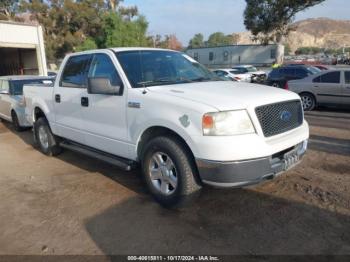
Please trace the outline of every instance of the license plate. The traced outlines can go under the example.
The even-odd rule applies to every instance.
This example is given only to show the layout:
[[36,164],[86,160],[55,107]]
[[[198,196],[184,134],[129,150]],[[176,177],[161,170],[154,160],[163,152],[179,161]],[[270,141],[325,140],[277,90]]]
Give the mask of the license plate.
[[290,169],[295,166],[299,162],[300,158],[296,151],[294,153],[293,151],[286,154],[285,153],[284,160],[284,169],[285,171]]

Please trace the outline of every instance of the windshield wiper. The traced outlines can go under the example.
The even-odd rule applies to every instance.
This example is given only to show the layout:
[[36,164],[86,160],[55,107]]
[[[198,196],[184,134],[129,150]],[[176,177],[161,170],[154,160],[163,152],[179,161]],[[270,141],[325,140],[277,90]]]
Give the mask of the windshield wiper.
[[160,85],[169,84],[177,84],[189,82],[193,82],[189,79],[182,78],[176,79],[170,79],[164,78],[162,79],[157,79],[152,81],[148,81],[138,82],[137,85],[142,87],[147,86],[157,85],[162,84]]

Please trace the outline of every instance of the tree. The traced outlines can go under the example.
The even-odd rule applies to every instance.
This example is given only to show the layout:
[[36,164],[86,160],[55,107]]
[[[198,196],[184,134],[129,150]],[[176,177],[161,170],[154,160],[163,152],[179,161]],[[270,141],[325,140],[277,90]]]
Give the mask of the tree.
[[144,16],[140,16],[135,20],[132,21],[124,20],[121,14],[114,12],[107,12],[103,17],[102,27],[103,35],[101,41],[100,47],[114,47],[137,46],[149,46],[150,44],[148,39],[146,35],[148,24]]
[[181,43],[177,38],[176,35],[172,34],[171,35],[167,35],[166,34],[165,39],[162,43],[161,41],[161,47],[164,48],[175,50],[177,50],[179,51],[183,49],[183,47]]
[[18,6],[19,0],[1,0],[0,3],[0,20],[10,20],[12,17],[13,19],[18,8]]
[[224,33],[220,32],[216,32],[212,34],[211,34],[208,39],[205,43],[205,46],[209,47],[213,47],[220,46],[237,44],[237,43],[239,40],[239,35],[235,34],[225,35]]
[[138,15],[138,11],[136,7],[119,7],[120,0],[21,0],[20,11],[31,13],[31,19],[36,21],[43,26],[47,58],[50,60],[63,57],[66,53],[81,50],[85,50],[98,47],[99,48],[117,46],[149,46],[149,41],[146,35],[148,23],[145,17]]
[[287,44],[289,43],[285,44],[285,55],[290,55],[291,53],[291,49],[289,44]]
[[278,64],[283,62],[283,48],[282,44],[283,38],[287,36],[292,28],[291,28],[290,24],[294,21],[295,15],[299,12],[321,3],[326,0],[246,0],[247,5],[244,14],[244,23],[247,29],[250,30],[255,38],[265,44],[272,42],[278,44],[278,47],[276,56]]
[[228,45],[232,44],[232,40],[230,35],[228,36],[221,32],[215,32],[209,36],[207,43],[206,41],[206,46],[210,47],[214,47],[219,46]]
[[92,38],[87,38],[82,44],[76,47],[76,51],[84,51],[88,50],[97,49],[97,45],[95,41],[96,40],[90,39]]
[[199,48],[204,46],[204,38],[203,34],[199,33],[197,34],[195,34],[193,38],[189,41],[189,46],[187,47],[192,48]]

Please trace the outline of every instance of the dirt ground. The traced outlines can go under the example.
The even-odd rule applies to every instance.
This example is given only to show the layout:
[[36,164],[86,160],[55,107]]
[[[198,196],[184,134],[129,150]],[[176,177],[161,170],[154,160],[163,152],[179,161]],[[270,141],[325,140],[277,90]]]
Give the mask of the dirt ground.
[[0,254],[151,254],[214,254],[218,255],[239,254],[247,255],[264,254],[350,254],[350,111],[335,111],[323,108],[320,112],[308,113],[307,118],[312,127],[309,149],[301,165],[273,181],[252,188],[219,190],[206,187],[192,204],[175,210],[164,209],[154,202],[144,189],[138,170],[131,172],[123,172],[108,164],[68,151],[55,158],[48,158],[33,148],[31,132],[16,133],[8,123],[0,122]]

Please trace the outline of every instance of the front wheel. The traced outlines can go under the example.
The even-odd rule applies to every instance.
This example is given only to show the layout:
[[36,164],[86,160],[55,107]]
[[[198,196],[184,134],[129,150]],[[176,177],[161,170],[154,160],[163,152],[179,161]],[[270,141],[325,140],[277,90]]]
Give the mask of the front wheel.
[[190,154],[183,145],[181,141],[175,138],[167,137],[156,137],[148,143],[143,151],[142,166],[143,176],[149,190],[155,199],[161,204],[165,206],[173,206],[188,198],[201,188],[196,176],[196,169]]
[[54,156],[60,154],[62,150],[61,149],[56,138],[53,134],[46,119],[44,118],[39,118],[34,124],[34,132],[35,140],[39,147],[42,153],[43,153],[49,156]]
[[315,108],[316,104],[316,101],[313,95],[307,93],[304,93],[300,94],[300,95],[302,102],[302,104],[304,111],[311,111]]

